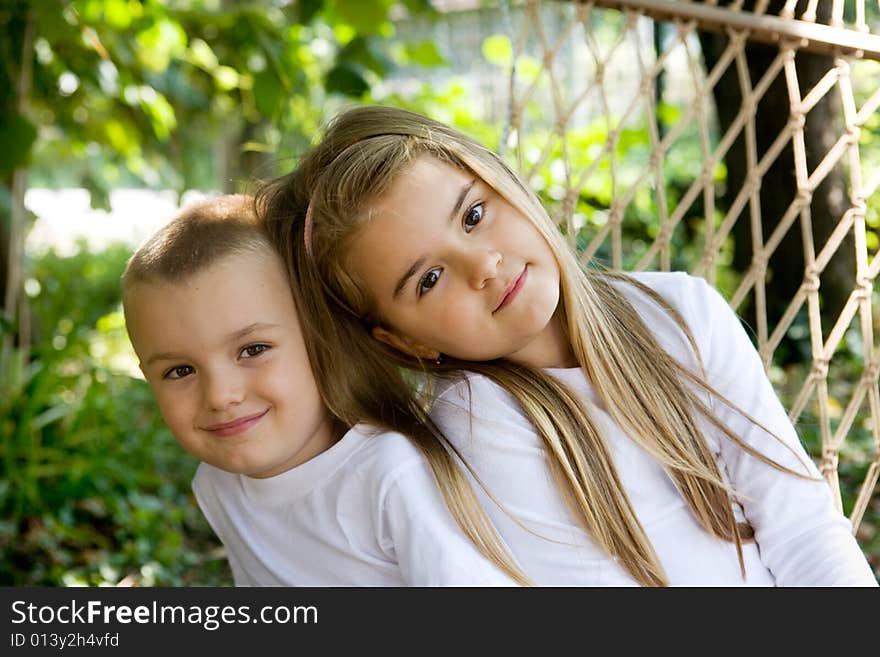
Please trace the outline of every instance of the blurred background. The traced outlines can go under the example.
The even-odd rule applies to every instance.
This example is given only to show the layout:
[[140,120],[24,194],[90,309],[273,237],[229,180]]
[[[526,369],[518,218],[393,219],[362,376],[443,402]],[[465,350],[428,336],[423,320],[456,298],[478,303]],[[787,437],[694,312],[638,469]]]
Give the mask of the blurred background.
[[[511,67],[526,80],[541,68],[541,55],[518,50],[512,25],[522,17],[521,3],[468,0],[35,0],[0,0],[0,275],[2,350],[0,378],[0,585],[231,585],[223,550],[198,511],[188,485],[198,463],[180,449],[164,427],[126,339],[118,280],[132,249],[186,201],[226,192],[253,192],[257,181],[288,171],[334,111],[354,103],[381,103],[409,108],[451,124],[502,152],[535,153],[531,181],[553,212],[566,203],[566,154],[542,151],[536,134],[512,136],[508,98]],[[694,36],[679,49],[671,48],[656,87],[659,129],[673,125],[692,96],[689,52],[710,58],[710,42]],[[810,342],[806,316],[797,317],[777,349],[769,372],[788,406],[810,370]],[[583,185],[573,203],[572,239],[580,247],[608,222],[615,173],[602,166]],[[703,138],[696,123],[666,155],[663,183],[670,199],[683,196]],[[657,236],[655,196],[638,194],[623,218],[624,252],[637,254]],[[551,86],[536,94],[522,110],[536,121],[553,101],[553,93],[584,65],[567,45],[555,57],[568,64]],[[585,158],[609,138],[608,127],[592,122],[590,106],[581,104],[571,129]],[[729,296],[743,276],[734,233],[729,235],[714,270],[716,284]],[[865,511],[858,537],[876,572],[880,573],[880,506],[875,496]],[[618,154],[648,159],[652,125],[633,124],[614,139]],[[673,269],[684,268],[702,234],[687,214],[674,237]],[[868,457],[840,462],[843,509],[849,514],[857,485],[865,479]],[[570,21],[576,3],[546,2],[541,10],[549,41]],[[607,60],[608,87],[622,94],[639,91],[631,60],[614,66]],[[595,11],[587,19],[598,44],[623,23],[619,12]],[[838,368],[861,370],[862,346],[856,334],[834,355]],[[880,158],[880,119],[868,120],[860,136],[864,157]],[[639,27],[659,54],[675,29],[646,19]],[[814,455],[820,452],[818,425],[807,410],[798,424],[803,440]],[[877,251],[880,199],[870,198],[867,213],[869,250]],[[871,452],[870,423],[855,423],[848,450]],[[720,190],[738,173],[725,161],[712,172]],[[839,413],[852,388],[841,378],[830,396]],[[853,80],[871,90],[880,80],[875,67]],[[708,126],[716,143],[726,120],[717,116]],[[592,256],[610,262],[610,248],[600,247]],[[877,24],[877,4],[869,3],[869,21]],[[614,106],[614,92],[602,102]]]

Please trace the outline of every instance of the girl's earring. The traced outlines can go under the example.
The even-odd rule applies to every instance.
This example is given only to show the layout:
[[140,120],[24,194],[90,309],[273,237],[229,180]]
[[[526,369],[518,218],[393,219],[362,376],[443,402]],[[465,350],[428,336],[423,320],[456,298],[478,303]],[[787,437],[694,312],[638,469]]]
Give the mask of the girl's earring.
[[438,366],[442,364],[443,360],[443,354],[441,353],[440,352],[435,360],[435,364]]

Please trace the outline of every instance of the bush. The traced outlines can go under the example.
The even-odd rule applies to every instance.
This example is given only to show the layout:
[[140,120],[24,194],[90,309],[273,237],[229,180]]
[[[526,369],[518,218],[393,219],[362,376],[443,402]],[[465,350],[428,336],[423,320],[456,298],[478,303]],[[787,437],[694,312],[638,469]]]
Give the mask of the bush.
[[231,578],[220,546],[198,509],[188,486],[198,461],[181,450],[163,424],[146,381],[133,376],[137,365],[129,346],[119,305],[119,279],[130,249],[116,246],[98,254],[81,247],[76,255],[64,258],[50,252],[37,258],[32,267],[40,290],[31,283],[32,307],[39,336],[29,352],[15,351],[0,397],[0,517],[5,518],[0,525],[0,585],[30,585],[115,584],[123,580],[145,585],[230,584]]

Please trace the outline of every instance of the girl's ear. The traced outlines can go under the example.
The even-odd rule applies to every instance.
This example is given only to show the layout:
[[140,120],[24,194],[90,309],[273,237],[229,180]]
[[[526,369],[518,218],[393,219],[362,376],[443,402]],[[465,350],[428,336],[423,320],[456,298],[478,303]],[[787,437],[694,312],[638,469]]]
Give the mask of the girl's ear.
[[407,337],[401,336],[382,327],[374,327],[372,330],[372,336],[376,339],[404,353],[421,359],[430,360],[435,360],[441,355],[438,350],[432,349],[414,341]]

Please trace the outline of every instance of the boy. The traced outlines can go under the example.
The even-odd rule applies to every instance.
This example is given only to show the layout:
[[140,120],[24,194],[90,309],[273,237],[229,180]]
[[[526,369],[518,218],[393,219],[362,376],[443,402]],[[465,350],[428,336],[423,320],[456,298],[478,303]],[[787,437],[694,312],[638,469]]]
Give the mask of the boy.
[[314,378],[291,287],[283,265],[255,215],[250,196],[228,196],[188,205],[135,252],[123,276],[123,303],[129,337],[167,425],[182,447],[201,461],[192,485],[200,508],[225,546],[236,585],[375,586],[426,585],[511,585],[511,581],[478,552],[451,517],[424,457],[406,437],[361,425],[348,429],[335,420],[326,408]]

